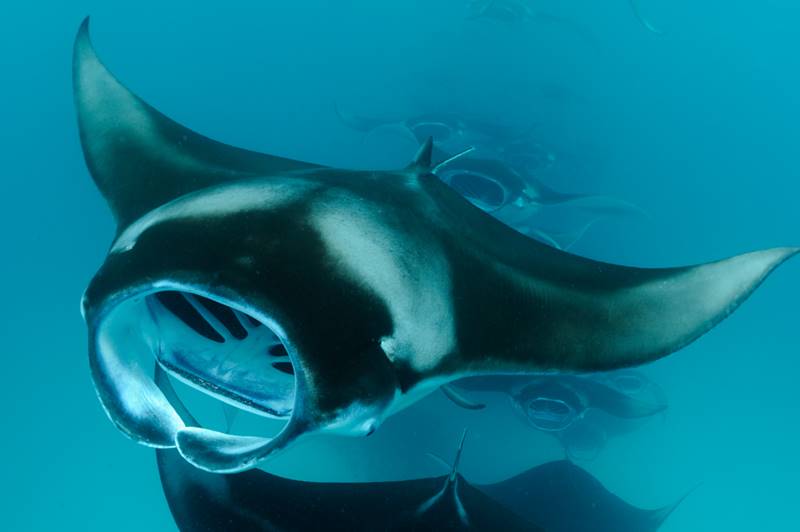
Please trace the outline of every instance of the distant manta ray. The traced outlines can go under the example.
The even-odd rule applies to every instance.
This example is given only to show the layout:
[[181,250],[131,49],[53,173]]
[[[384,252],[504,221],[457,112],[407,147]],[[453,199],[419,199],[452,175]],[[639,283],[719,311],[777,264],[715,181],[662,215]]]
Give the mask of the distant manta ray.
[[[488,18],[506,22],[515,22],[523,20],[537,18],[554,22],[565,23],[565,20],[533,9],[528,1],[524,0],[473,0],[470,7],[472,12],[471,18]],[[662,30],[653,25],[643,14],[638,0],[627,0],[636,18],[648,31],[658,34],[663,34]]]
[[[126,89],[99,61],[89,39],[87,18],[76,36],[73,73],[80,137],[88,169],[116,217],[117,232],[106,259],[83,295],[82,312],[88,328],[90,370],[99,400],[116,427],[135,441],[156,448],[176,447],[183,457],[201,469],[219,472],[243,471],[311,433],[370,434],[387,417],[454,379],[483,374],[607,370],[653,361],[689,344],[725,318],[779,265],[800,249],[776,248],[691,267],[647,269],[607,264],[572,255],[527,238],[484,213],[433,175],[430,141],[423,146],[411,166],[395,171],[355,171],[334,169],[235,148],[206,138],[172,121]],[[149,375],[153,357],[171,374],[210,395],[238,407],[287,421],[275,438],[239,436],[186,425]]]
[[466,378],[441,388],[446,396],[459,406],[472,410],[481,410],[487,405],[472,400],[470,396],[463,395],[463,391],[498,392],[507,395],[516,414],[527,424],[539,430],[550,433],[558,439],[568,456],[575,458],[587,459],[596,457],[604,446],[609,433],[619,433],[633,427],[631,423],[627,428],[622,420],[641,420],[662,412],[667,408],[667,403],[660,388],[642,375],[629,370],[609,374],[577,375],[572,374],[500,375]]

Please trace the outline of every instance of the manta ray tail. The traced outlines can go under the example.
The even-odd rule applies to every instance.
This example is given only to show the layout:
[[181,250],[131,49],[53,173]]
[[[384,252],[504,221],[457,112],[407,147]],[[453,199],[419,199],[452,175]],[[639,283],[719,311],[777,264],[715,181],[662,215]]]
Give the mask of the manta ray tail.
[[[426,512],[435,505],[445,500],[447,496],[451,497],[456,509],[458,515],[463,525],[469,526],[469,518],[465,508],[459,497],[458,490],[458,470],[467,433],[467,429],[464,429],[457,450],[452,466],[450,466],[450,473],[446,478],[443,489],[418,507],[417,514],[421,515]],[[435,455],[431,455],[446,465],[446,462]]]
[[242,177],[271,175],[279,172],[319,167],[315,165],[237,148],[215,141],[192,131],[167,117],[133,94],[112,75],[96,55],[89,36],[89,18],[81,24],[74,46],[73,63],[73,81],[81,141],[87,165],[99,189],[112,208],[120,230],[146,212],[177,197],[193,191]]

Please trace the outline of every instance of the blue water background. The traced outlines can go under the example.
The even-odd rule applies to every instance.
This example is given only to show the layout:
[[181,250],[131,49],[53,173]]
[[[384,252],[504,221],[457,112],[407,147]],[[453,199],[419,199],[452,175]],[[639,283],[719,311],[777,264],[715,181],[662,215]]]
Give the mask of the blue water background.
[[[647,266],[701,262],[759,248],[800,243],[800,133],[799,4],[790,0],[642,0],[644,12],[666,32],[655,36],[636,23],[626,0],[540,2],[541,10],[569,18],[589,33],[539,21],[513,26],[487,21],[465,21],[465,0],[296,2],[16,2],[3,4],[0,20],[0,165],[3,185],[0,337],[3,347],[0,529],[11,530],[174,530],[160,487],[152,451],[126,440],[109,424],[94,395],[88,372],[85,328],[78,310],[81,293],[103,258],[113,232],[112,218],[84,168],[77,136],[70,84],[71,39],[84,15],[92,14],[94,43],[109,66],[131,88],[172,117],[209,136],[252,149],[340,166],[396,167],[406,163],[414,148],[390,138],[363,138],[336,119],[334,101],[364,114],[407,114],[439,110],[474,114],[522,125],[536,122],[541,141],[558,153],[560,172],[549,183],[565,190],[605,192],[632,201],[650,213],[650,220],[624,218],[597,224],[574,250],[597,259]],[[697,343],[645,370],[668,391],[668,415],[610,444],[595,461],[582,464],[618,494],[641,506],[664,505],[702,481],[662,530],[799,530],[797,479],[800,469],[798,403],[800,262],[779,269],[737,313]],[[517,422],[501,402],[482,414],[462,412],[438,395],[391,420],[368,440],[313,439],[269,464],[268,469],[298,478],[364,480],[442,473],[424,452],[452,453],[461,428],[470,427],[461,470],[470,481],[493,480],[561,455],[554,442]]]

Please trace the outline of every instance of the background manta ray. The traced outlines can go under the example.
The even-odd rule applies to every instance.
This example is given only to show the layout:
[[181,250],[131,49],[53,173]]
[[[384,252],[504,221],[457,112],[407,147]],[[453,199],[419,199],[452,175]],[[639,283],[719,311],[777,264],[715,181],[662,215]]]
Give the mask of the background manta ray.
[[[313,433],[368,435],[387,417],[451,380],[480,374],[606,370],[653,361],[687,345],[719,323],[753,292],[772,270],[800,250],[780,247],[698,266],[648,269],[612,265],[571,255],[529,239],[491,218],[436,178],[430,140],[422,146],[411,166],[394,172],[347,171],[241,150],[203,137],[174,122],[128,91],[102,65],[90,44],[87,19],[79,30],[74,49],[74,87],[82,147],[91,176],[113,210],[119,229],[105,261],[85,292],[81,307],[89,329],[89,360],[98,398],[112,422],[131,439],[156,448],[177,447],[183,457],[201,469],[219,472],[242,471]],[[204,392],[238,407],[287,421],[275,438],[232,435],[184,425],[174,408],[145,372],[139,356],[156,360],[167,371]],[[283,345],[277,361],[270,357],[277,342]]]
[[[567,27],[575,25],[564,19],[539,11],[535,8],[536,0],[473,0],[470,5],[470,18],[477,19],[483,18],[506,22],[519,22],[527,20],[541,20],[560,23]],[[654,25],[643,15],[639,0],[627,0],[634,15],[644,28],[655,34],[660,34],[664,32]]]
[[590,460],[597,457],[610,435],[625,434],[640,425],[642,421],[666,410],[667,402],[662,389],[639,372],[624,370],[605,374],[587,375],[545,374],[532,376],[516,375],[500,375],[462,379],[442,389],[454,403],[469,410],[483,410],[486,405],[472,398],[472,394],[465,396],[463,392],[498,392],[507,396],[515,413],[527,425],[556,437],[570,458],[578,460]]

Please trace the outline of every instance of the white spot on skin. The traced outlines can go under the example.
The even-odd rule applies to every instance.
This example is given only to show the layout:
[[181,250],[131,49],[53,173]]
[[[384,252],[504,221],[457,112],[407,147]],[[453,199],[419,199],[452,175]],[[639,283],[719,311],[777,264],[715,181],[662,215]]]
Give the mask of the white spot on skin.
[[449,266],[441,250],[435,242],[424,235],[411,235],[393,226],[377,207],[345,195],[338,195],[322,203],[312,214],[312,223],[317,229],[330,254],[349,272],[352,278],[379,296],[388,308],[395,328],[391,337],[381,338],[381,347],[391,360],[405,360],[417,371],[430,370],[455,349],[455,335]]

